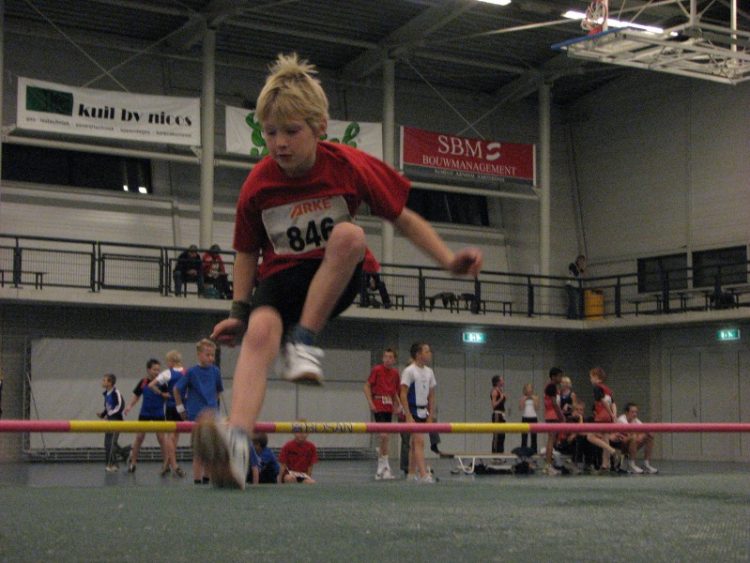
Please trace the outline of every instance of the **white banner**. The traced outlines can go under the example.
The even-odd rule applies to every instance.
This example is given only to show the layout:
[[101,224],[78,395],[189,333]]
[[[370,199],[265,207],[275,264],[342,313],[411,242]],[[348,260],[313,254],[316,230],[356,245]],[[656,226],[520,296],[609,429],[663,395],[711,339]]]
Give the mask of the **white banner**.
[[72,87],[48,82],[19,77],[16,125],[22,129],[66,134],[179,145],[200,146],[200,100],[196,98],[157,96]]
[[[254,119],[254,111],[236,107],[226,106],[226,152],[255,157],[260,157],[267,154],[266,145],[261,133],[260,124]],[[333,142],[341,142],[360,149],[382,160],[382,123],[369,122],[343,121],[329,120],[326,140]]]

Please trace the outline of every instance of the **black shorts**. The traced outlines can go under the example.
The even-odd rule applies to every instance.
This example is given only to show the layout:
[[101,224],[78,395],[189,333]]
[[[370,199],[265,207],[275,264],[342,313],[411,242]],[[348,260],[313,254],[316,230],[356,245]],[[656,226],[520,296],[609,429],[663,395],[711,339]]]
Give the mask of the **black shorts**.
[[[284,270],[268,278],[262,280],[253,294],[252,303],[253,309],[262,306],[269,306],[277,310],[281,316],[285,333],[291,327],[299,321],[310,284],[322,261],[318,260],[307,260],[299,265]],[[350,306],[361,290],[362,262],[356,268],[349,283],[334,309],[330,318],[338,316]]]
[[393,419],[393,412],[374,412],[374,418],[375,422],[382,423],[391,423]]
[[165,417],[167,421],[183,421],[182,417],[181,417],[179,412],[177,412],[176,407],[166,407],[165,412]]
[[141,421],[165,421],[165,420],[164,416],[159,417],[157,416],[153,416],[139,415],[138,420]]

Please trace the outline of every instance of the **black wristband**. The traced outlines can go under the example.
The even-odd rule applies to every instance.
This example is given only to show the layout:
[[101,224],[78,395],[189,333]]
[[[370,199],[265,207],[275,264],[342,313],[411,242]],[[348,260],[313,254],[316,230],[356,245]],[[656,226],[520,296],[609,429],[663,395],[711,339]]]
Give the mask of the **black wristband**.
[[229,318],[238,319],[244,322],[247,322],[251,311],[251,307],[250,303],[245,302],[241,301],[233,301],[230,311]]

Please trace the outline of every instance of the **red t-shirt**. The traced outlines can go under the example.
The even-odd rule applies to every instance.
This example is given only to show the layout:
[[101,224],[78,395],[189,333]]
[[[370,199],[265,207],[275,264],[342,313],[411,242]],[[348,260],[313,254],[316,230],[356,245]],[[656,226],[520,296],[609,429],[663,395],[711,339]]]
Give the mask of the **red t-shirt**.
[[400,390],[400,379],[398,370],[395,368],[386,368],[383,364],[374,366],[368,379],[373,399],[377,412],[393,413],[393,396],[398,394]]
[[280,463],[284,464],[289,470],[294,471],[307,473],[314,464],[318,462],[317,451],[316,447],[312,442],[306,441],[300,442],[293,439],[286,443],[282,448],[280,452],[279,459]]
[[597,422],[605,422],[603,423],[613,422],[610,411],[605,403],[604,397],[609,396],[611,401],[613,401],[613,394],[610,388],[602,383],[594,384],[594,397],[595,401],[594,406],[594,421]]
[[335,224],[351,220],[362,202],[367,203],[374,215],[393,221],[401,214],[408,197],[410,182],[385,163],[357,149],[341,144],[319,142],[314,167],[302,177],[289,178],[272,158],[267,157],[255,166],[244,183],[238,200],[233,245],[237,251],[251,253],[260,252],[262,256],[258,277],[262,279],[308,259],[322,259],[329,234]]
[[551,382],[546,385],[544,392],[544,400],[545,412],[544,417],[546,422],[556,421],[560,421],[558,413],[555,408],[555,404],[559,405],[558,399],[559,393],[556,382]]
[[372,253],[369,248],[366,248],[365,254],[363,262],[362,271],[366,273],[372,273],[374,274],[379,272],[381,268],[380,264]]

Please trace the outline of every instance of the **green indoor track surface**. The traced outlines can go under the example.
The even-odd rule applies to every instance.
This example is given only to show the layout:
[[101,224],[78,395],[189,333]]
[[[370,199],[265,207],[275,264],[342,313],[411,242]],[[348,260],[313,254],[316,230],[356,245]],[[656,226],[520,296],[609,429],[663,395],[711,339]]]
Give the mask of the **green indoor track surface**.
[[430,486],[402,481],[337,483],[333,480],[315,485],[259,486],[243,492],[216,490],[183,482],[182,486],[48,486],[0,484],[0,561],[392,561],[688,561],[717,562],[750,560],[750,474],[734,470],[726,473],[607,477],[476,476],[448,477]]

